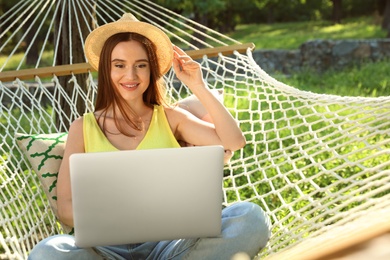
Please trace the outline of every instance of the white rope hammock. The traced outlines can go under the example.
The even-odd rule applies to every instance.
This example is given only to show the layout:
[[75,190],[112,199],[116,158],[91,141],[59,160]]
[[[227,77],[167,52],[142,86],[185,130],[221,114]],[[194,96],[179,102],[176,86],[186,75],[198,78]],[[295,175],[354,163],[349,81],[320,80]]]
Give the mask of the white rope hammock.
[[[47,0],[25,0],[18,3],[0,17],[0,59],[0,134],[1,138],[0,153],[0,259],[25,259],[33,246],[43,238],[66,230],[57,222],[37,174],[16,141],[15,134],[43,134],[64,132],[72,121],[87,111],[92,111],[96,91],[95,74],[89,70],[83,52],[83,41],[76,41],[77,37],[84,39],[94,27],[119,19],[124,12],[131,12],[141,20],[154,24],[164,30],[175,44],[198,56],[209,87],[213,89],[224,89],[224,103],[239,122],[247,140],[247,146],[236,152],[225,168],[224,187],[224,204],[230,204],[236,201],[251,201],[260,205],[271,218],[273,226],[271,239],[266,249],[259,253],[259,257],[272,257],[285,250],[296,247],[307,239],[324,235],[358,219],[370,212],[390,208],[390,97],[367,98],[326,95],[302,91],[282,83],[269,76],[253,59],[251,49],[234,40],[149,1],[141,0],[116,1],[70,0],[57,1]],[[166,76],[169,96],[177,100],[190,94],[186,88],[175,80],[174,72],[170,71]],[[233,45],[236,49],[212,58],[195,51],[199,49],[221,47],[228,48]],[[26,61],[37,45],[38,57],[33,64],[26,65]],[[68,53],[69,62],[65,64],[59,63],[61,53]],[[84,73],[85,77],[81,83],[77,73]],[[81,111],[76,104],[81,102],[84,106]],[[65,74],[69,76],[65,81],[61,80]],[[245,46],[246,51],[235,51]],[[81,53],[83,60],[75,58]],[[65,68],[59,65],[73,65]]]

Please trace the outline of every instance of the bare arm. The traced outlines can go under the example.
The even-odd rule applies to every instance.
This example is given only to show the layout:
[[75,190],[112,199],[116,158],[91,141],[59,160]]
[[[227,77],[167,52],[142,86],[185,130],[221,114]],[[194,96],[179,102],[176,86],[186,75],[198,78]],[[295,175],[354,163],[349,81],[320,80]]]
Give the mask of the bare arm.
[[82,118],[78,118],[80,119],[75,120],[70,127],[67,139],[66,145],[62,162],[60,167],[57,184],[57,202],[59,219],[65,224],[69,226],[73,227],[73,212],[72,203],[71,188],[69,168],[69,158],[71,154],[76,153],[81,153],[85,152],[84,149],[83,128],[83,124]]
[[179,48],[175,46],[174,49],[174,54],[173,67],[178,78],[180,80],[193,92],[203,105],[209,114],[214,124],[203,123],[188,115],[181,120],[178,125],[177,130],[180,134],[182,139],[189,143],[196,145],[201,145],[220,144],[227,150],[235,151],[243,147],[246,142],[244,137],[237,123],[226,108],[224,106],[212,93],[205,82],[204,82],[200,64],[193,60],[183,51]]

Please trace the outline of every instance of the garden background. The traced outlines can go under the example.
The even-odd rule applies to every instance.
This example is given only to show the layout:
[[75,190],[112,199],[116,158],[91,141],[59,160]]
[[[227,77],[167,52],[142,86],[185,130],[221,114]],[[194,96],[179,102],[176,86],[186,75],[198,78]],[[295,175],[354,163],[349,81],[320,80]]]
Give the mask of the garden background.
[[[205,0],[155,0],[156,3],[227,35],[243,43],[254,42],[257,50],[267,50],[271,51],[299,49],[306,41],[322,39],[334,40],[369,39],[384,39],[390,36],[390,0],[293,0],[239,0],[215,0],[211,1]],[[387,96],[390,92],[390,82],[389,78],[390,65],[388,56],[382,59],[373,61],[368,59],[361,63],[353,64],[342,69],[330,69],[319,72],[312,69],[303,67],[301,70],[291,73],[263,68],[275,78],[287,84],[297,88],[318,93],[360,96]],[[26,67],[31,61],[33,65],[38,56],[39,44],[32,46],[26,60]],[[0,15],[21,0],[0,0]],[[0,65],[7,58],[0,53]],[[261,60],[258,60],[260,67],[264,67]],[[7,24],[0,24],[0,32],[2,26],[6,28]],[[7,35],[0,40],[0,42],[5,41]],[[10,48],[14,44],[10,43],[6,45]],[[5,70],[14,70],[11,66]],[[9,53],[5,48],[2,53]]]

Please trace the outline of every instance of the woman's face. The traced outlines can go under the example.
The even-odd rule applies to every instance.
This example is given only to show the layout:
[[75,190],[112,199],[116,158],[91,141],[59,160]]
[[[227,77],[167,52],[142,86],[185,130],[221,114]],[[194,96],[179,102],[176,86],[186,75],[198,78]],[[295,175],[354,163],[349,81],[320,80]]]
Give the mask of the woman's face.
[[142,95],[148,87],[150,82],[150,65],[146,51],[138,41],[131,40],[133,41],[122,42],[118,43],[114,48],[111,55],[111,78],[114,85],[125,100],[129,101],[142,100]]

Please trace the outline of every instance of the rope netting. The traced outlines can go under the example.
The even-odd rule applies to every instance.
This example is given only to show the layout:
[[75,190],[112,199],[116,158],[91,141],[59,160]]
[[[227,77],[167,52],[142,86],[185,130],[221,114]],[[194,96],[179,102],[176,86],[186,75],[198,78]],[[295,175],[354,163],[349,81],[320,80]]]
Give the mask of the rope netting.
[[[203,69],[204,76],[210,88],[224,90],[223,102],[239,122],[248,144],[242,149],[236,152],[224,169],[224,205],[240,201],[251,201],[260,205],[270,217],[273,225],[271,240],[260,256],[264,257],[294,246],[309,237],[313,237],[350,222],[371,211],[390,207],[390,97],[366,98],[318,94],[302,91],[278,81],[269,76],[253,59],[249,48],[244,54],[235,51],[230,55],[220,54],[213,58],[204,55],[199,60]],[[1,227],[0,252],[2,257],[12,259],[23,259],[37,242],[43,238],[63,231],[53,214],[39,180],[15,140],[15,133],[39,134],[64,132],[74,119],[93,109],[93,103],[96,92],[96,74],[88,71],[81,79],[75,74],[64,76],[36,77],[30,80],[17,79],[0,82],[0,132],[1,140],[0,175],[1,199],[0,222]],[[76,61],[71,58],[82,50],[83,41],[73,42],[75,34],[82,39],[96,26],[119,19],[124,12],[132,12],[141,20],[155,24],[164,30],[176,45],[189,50],[232,45],[238,42],[148,1],[91,1],[85,0],[53,1],[29,0],[15,5],[0,18],[1,36],[1,71],[19,71],[26,68],[36,68],[60,65],[58,56],[64,46],[64,41],[68,41],[70,59],[68,64],[72,64],[85,61]],[[169,96],[175,101],[191,94],[186,87],[178,83],[171,69],[165,77]],[[27,64],[28,56],[34,44],[39,46],[39,57],[33,65]],[[30,32],[41,37],[29,36]],[[80,110],[79,103],[85,104]]]

